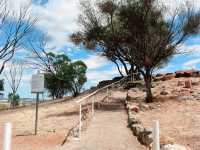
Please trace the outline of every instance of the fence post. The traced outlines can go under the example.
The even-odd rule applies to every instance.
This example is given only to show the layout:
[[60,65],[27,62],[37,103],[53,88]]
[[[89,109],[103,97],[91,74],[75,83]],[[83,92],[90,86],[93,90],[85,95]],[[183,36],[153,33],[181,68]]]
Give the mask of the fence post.
[[96,96],[94,94],[94,98],[92,100],[92,118],[94,118],[94,104]]
[[153,145],[153,150],[160,150],[160,137],[159,133],[160,135],[159,130],[159,121],[154,121],[153,134],[153,140],[154,138]]
[[12,132],[12,124],[10,123],[6,123],[4,127],[4,139],[3,146],[3,150],[11,150],[11,146]]
[[82,106],[80,102],[79,113],[79,138],[81,138],[81,134],[82,122]]
[[107,87],[107,101],[108,103],[109,95],[109,89]]

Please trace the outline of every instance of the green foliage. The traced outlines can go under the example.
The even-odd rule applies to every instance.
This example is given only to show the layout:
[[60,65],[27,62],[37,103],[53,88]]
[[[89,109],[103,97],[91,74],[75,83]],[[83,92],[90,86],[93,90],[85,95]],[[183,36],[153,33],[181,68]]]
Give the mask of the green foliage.
[[53,62],[53,69],[55,70],[55,74],[51,73],[46,73],[45,76],[46,83],[46,87],[49,91],[51,97],[52,95],[53,99],[55,98],[62,98],[67,92],[71,92],[73,96],[77,96],[81,91],[82,88],[84,84],[87,80],[86,75],[87,66],[81,61],[71,62],[71,61],[66,55],[62,54],[61,55],[59,54],[57,55],[53,53],[49,53],[48,55],[50,60]]
[[120,72],[119,66],[122,64],[127,74],[130,72],[126,65],[130,65],[133,71],[135,67],[140,72],[143,77],[146,84],[147,98],[146,97],[147,102],[152,102],[151,83],[153,70],[161,67],[169,61],[175,54],[180,53],[177,48],[181,44],[190,36],[199,33],[200,25],[200,11],[195,12],[194,9],[186,5],[172,16],[168,19],[165,18],[165,8],[158,6],[155,0],[124,0],[120,1],[104,0],[94,5],[88,0],[88,1],[82,4],[83,8],[83,12],[80,18],[80,22],[83,26],[81,31],[75,33],[70,37],[75,44],[83,43],[88,48],[97,50],[117,65],[119,72]]
[[9,93],[8,98],[11,104],[12,107],[13,105],[13,108],[19,105],[20,100],[20,96],[18,94],[14,93]]
[[72,68],[72,77],[70,81],[71,81],[71,86],[70,91],[74,94],[72,95],[77,96],[80,92],[84,84],[87,80],[86,74],[87,68],[87,66],[81,61],[77,61],[71,64]]
[[4,89],[4,80],[0,80],[0,91],[3,91]]

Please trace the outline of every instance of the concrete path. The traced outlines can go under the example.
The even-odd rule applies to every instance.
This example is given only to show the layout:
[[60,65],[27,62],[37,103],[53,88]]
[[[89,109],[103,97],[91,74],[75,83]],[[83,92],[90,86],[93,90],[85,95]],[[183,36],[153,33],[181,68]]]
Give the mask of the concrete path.
[[116,110],[99,110],[95,112],[95,118],[90,124],[87,129],[87,130],[82,132],[82,137],[80,141],[71,141],[67,143],[64,145],[62,150],[66,149],[69,150],[144,150],[145,148],[140,145],[135,138],[129,128],[127,128],[127,115],[124,109],[120,109]]

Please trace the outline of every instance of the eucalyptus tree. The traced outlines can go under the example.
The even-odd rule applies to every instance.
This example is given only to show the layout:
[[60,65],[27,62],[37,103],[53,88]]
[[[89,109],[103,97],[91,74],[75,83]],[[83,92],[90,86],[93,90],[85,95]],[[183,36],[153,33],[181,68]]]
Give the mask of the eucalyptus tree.
[[82,43],[88,48],[100,52],[112,61],[116,63],[117,62],[125,63],[124,67],[127,73],[129,72],[126,66],[129,65],[131,69],[138,70],[142,75],[145,82],[147,96],[146,97],[146,102],[152,102],[153,98],[151,90],[152,76],[153,71],[161,67],[165,64],[175,55],[180,53],[178,47],[186,40],[190,37],[199,33],[200,17],[200,12],[195,10],[187,3],[181,8],[177,8],[174,14],[167,18],[165,15],[167,9],[163,6],[158,4],[156,0],[123,0],[119,1],[109,0],[104,0],[96,4],[92,4],[89,2],[82,4],[83,8],[83,13],[80,17],[81,30],[79,32],[72,34],[71,39],[76,44]]

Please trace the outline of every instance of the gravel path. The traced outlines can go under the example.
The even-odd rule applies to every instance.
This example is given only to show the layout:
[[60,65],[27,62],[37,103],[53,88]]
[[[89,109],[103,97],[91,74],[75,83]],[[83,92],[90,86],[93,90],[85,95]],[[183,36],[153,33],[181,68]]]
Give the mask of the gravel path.
[[[134,137],[131,132],[129,128],[127,128],[127,115],[124,109],[120,108],[121,109],[113,110],[99,110],[95,112],[95,117],[92,121],[87,129],[87,130],[82,132],[82,136],[80,141],[72,141],[65,145],[62,149],[62,150],[66,149],[71,150],[141,150],[146,149],[140,145]],[[120,92],[114,96],[119,96]]]
[[74,150],[126,150],[143,150],[144,148],[139,145],[137,141],[132,134],[130,130],[126,127],[127,123],[126,122],[127,120],[125,112],[122,110],[118,111],[104,111],[102,112],[98,111],[95,118],[87,130],[82,133],[82,137],[81,141],[74,141],[64,146],[63,149]]

